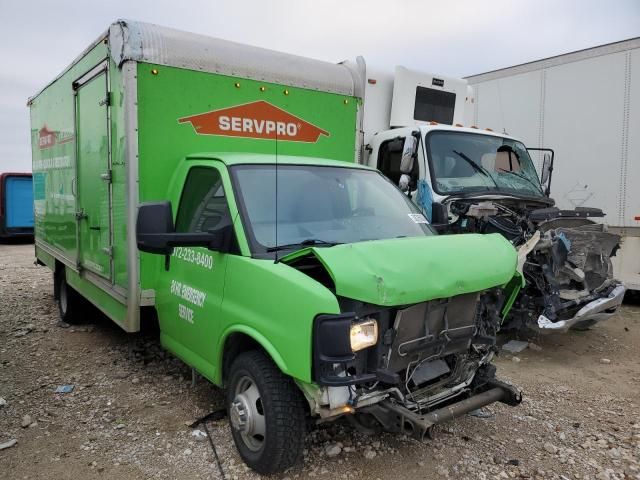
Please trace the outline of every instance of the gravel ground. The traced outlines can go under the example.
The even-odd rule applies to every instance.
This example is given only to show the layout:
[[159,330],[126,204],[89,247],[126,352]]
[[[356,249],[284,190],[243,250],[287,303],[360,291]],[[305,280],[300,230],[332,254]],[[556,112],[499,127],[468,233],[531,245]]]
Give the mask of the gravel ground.
[[[208,437],[197,438],[189,424],[222,406],[223,393],[200,378],[193,388],[190,369],[161,350],[155,335],[127,334],[97,313],[88,314],[86,324],[61,329],[52,292],[51,271],[33,265],[33,245],[0,245],[0,444],[15,439],[17,444],[0,450],[0,479],[32,478],[88,479],[97,478],[221,478]],[[616,317],[589,331],[527,339],[536,343],[515,357],[504,353],[497,360],[499,376],[522,387],[525,401],[517,408],[497,404],[483,410],[487,417],[466,416],[439,429],[434,440],[422,443],[397,435],[363,436],[342,423],[320,426],[308,436],[304,463],[281,478],[372,479],[403,478],[410,479],[441,478],[640,479],[640,306],[627,303]],[[245,467],[236,452],[225,419],[206,422],[227,478],[259,478]],[[74,384],[72,393],[54,393],[58,385]]]

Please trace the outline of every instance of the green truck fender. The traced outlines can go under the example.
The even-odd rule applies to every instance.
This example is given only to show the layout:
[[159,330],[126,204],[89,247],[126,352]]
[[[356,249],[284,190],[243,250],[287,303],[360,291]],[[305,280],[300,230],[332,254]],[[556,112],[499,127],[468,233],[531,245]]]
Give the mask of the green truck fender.
[[340,310],[337,299],[331,291],[313,279],[291,267],[273,261],[234,255],[229,255],[224,295],[220,313],[221,328],[216,347],[217,365],[215,383],[221,386],[224,382],[223,373],[225,359],[224,354],[227,340],[234,334],[246,335],[262,347],[270,356],[282,372],[300,381],[308,383],[312,381],[312,343],[314,318],[320,314],[338,314]]
[[[216,376],[215,380],[216,384],[223,385],[226,383],[225,372],[225,367],[230,366],[225,364],[225,353],[229,351],[229,344],[236,335],[240,335],[244,337],[238,344],[239,348],[253,344],[257,344],[265,351],[280,370],[289,374],[289,370],[287,364],[278,350],[264,335],[254,328],[240,324],[235,324],[229,326],[222,334],[217,350],[219,352],[218,363],[222,368],[216,369]],[[230,363],[232,358],[226,359]]]

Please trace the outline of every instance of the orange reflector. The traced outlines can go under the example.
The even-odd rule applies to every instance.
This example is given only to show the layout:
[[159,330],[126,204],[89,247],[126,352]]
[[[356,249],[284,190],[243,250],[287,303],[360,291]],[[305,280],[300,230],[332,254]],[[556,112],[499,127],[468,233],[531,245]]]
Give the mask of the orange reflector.
[[369,84],[374,85],[378,82],[377,81],[376,79],[369,78],[368,81]]
[[464,127],[464,125],[457,123],[456,125],[455,123],[455,127]]
[[636,216],[633,218],[637,221],[640,221],[640,216]]
[[478,127],[474,125],[473,124],[470,128],[474,129],[478,129]]
[[484,129],[487,131],[493,132],[493,129],[489,128]]
[[345,406],[338,407],[330,410],[328,416],[335,416],[343,414],[351,414],[355,413],[355,409],[352,407],[348,405],[343,405]]
[[439,125],[439,123],[434,121],[430,121],[429,124],[432,125]]

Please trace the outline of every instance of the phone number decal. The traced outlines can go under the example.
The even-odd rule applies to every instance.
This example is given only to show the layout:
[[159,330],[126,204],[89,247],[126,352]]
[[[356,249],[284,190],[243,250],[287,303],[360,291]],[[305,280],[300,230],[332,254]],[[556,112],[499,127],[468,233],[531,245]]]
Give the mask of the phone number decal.
[[212,270],[213,268],[213,256],[203,252],[197,251],[191,248],[181,247],[174,247],[173,257],[178,259],[207,269]]

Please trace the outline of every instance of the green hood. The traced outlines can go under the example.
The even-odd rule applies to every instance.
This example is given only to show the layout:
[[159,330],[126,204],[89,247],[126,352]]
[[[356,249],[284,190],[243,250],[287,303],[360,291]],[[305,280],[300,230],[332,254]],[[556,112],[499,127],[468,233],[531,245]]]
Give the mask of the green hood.
[[478,234],[416,237],[379,240],[325,247],[312,247],[299,250],[281,258],[282,263],[289,263],[306,256],[315,255],[330,274],[335,285],[336,295],[379,305],[391,306],[410,304],[483,290],[508,283],[516,274],[517,253],[511,244],[499,234],[482,235]]

